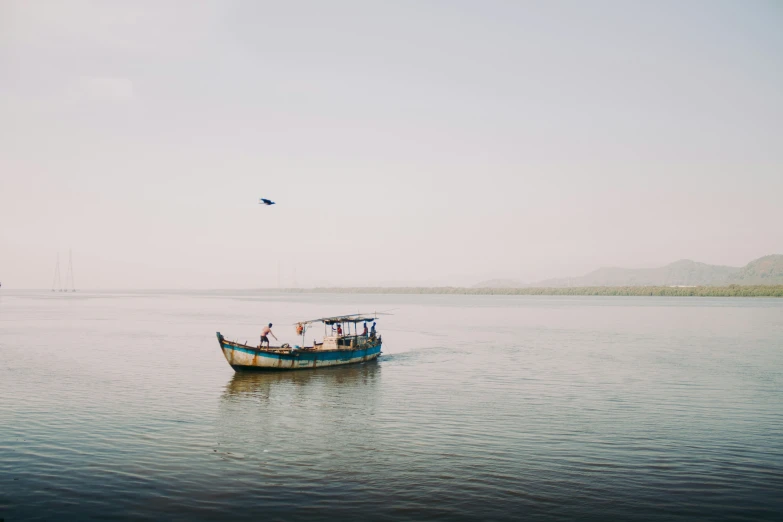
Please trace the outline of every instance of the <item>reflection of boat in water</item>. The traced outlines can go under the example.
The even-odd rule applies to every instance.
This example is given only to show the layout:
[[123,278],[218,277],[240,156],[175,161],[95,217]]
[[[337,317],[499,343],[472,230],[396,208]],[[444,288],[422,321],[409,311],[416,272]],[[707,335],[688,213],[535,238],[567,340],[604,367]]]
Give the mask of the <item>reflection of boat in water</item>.
[[[246,371],[259,370],[263,371],[280,370],[308,369],[357,363],[376,359],[381,353],[382,339],[374,333],[374,325],[371,333],[359,335],[356,331],[357,324],[378,320],[375,316],[356,314],[316,319],[297,323],[297,333],[302,335],[303,342],[307,328],[315,323],[323,323],[325,330],[323,341],[308,347],[292,347],[285,345],[278,347],[256,347],[227,340],[217,331],[217,337],[225,358],[235,371]],[[326,326],[336,328],[336,333],[326,335]],[[354,330],[353,336],[350,331],[352,325]]]
[[273,395],[273,390],[280,392],[319,383],[329,387],[343,390],[347,387],[356,387],[370,384],[378,375],[380,367],[375,360],[367,364],[359,365],[353,365],[316,372],[236,372],[226,385],[223,395],[224,399],[239,398],[243,396],[258,396],[268,398]]

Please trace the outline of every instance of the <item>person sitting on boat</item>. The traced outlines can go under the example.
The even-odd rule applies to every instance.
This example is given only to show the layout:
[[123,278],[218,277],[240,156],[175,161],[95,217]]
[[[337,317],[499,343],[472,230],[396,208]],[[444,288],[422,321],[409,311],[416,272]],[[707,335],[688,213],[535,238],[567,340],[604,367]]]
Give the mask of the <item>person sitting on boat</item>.
[[343,333],[342,328],[340,324],[338,324],[337,327],[337,334],[338,336],[342,336]]
[[370,331],[370,336],[371,338],[375,338],[376,334],[376,324],[377,323],[373,322]]
[[363,324],[363,329],[362,336],[367,337],[368,335],[368,329],[367,324],[365,321]]
[[265,341],[268,349],[270,346],[270,342],[268,338],[268,334],[275,338],[276,342],[278,340],[272,332],[271,327],[273,326],[272,323],[269,323],[268,326],[263,328],[261,333],[260,342],[260,347],[263,347]]

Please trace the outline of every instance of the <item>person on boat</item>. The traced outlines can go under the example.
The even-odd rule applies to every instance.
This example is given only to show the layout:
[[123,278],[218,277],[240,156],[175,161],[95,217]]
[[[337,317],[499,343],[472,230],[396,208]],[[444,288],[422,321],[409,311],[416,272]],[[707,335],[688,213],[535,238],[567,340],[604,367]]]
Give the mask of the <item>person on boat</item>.
[[272,332],[271,327],[274,326],[270,323],[262,329],[260,340],[260,347],[263,347],[265,341],[268,349],[270,346],[270,342],[267,336],[271,335],[276,341],[278,340]]
[[338,336],[342,336],[343,333],[342,328],[340,324],[338,324],[337,327],[337,334]]
[[362,336],[367,337],[368,335],[368,329],[367,324],[365,321],[363,324],[363,329]]
[[377,323],[373,322],[370,331],[370,336],[371,338],[375,338],[376,334],[376,324]]

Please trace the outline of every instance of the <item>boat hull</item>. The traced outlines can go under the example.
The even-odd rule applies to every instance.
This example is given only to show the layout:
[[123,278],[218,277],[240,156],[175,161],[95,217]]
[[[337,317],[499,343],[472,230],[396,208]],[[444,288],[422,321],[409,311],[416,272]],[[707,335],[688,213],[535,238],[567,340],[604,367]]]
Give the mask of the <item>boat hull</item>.
[[227,361],[235,371],[286,371],[326,367],[360,363],[376,359],[381,353],[381,343],[351,349],[329,350],[297,350],[281,353],[276,353],[226,341],[218,332],[217,336],[223,353]]

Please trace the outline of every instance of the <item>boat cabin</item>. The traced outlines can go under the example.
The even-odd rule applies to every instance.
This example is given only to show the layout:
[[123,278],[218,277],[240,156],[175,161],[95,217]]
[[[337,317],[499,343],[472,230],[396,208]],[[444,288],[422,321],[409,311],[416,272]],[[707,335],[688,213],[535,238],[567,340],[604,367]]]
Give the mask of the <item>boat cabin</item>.
[[366,335],[359,332],[359,324],[377,322],[377,315],[354,314],[356,315],[339,316],[317,319],[296,323],[297,330],[302,336],[303,346],[307,330],[313,323],[324,323],[324,334],[322,343],[314,342],[313,346],[304,349],[327,350],[341,350],[352,349],[376,344],[377,340],[374,332]]

